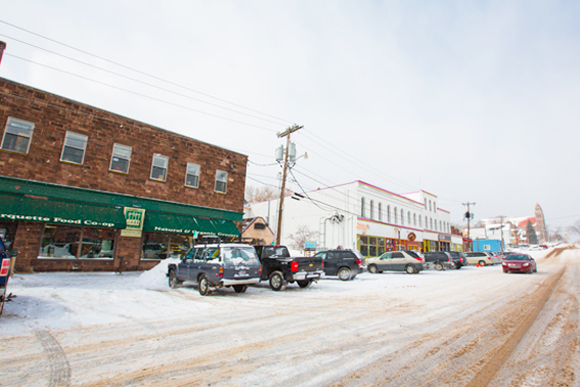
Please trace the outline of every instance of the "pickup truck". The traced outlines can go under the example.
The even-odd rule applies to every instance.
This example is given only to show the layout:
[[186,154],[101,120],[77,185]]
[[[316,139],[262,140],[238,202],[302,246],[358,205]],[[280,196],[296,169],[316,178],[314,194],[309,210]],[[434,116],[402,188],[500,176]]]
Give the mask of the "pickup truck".
[[260,283],[262,268],[255,250],[252,246],[243,244],[208,244],[192,247],[183,257],[180,263],[169,263],[167,275],[170,288],[174,288],[186,281],[197,282],[199,293],[203,296],[209,295],[214,290],[225,287],[233,287],[236,293],[244,293],[250,284]]
[[275,291],[281,291],[285,289],[288,283],[297,282],[301,288],[309,287],[314,280],[318,280],[323,275],[324,264],[322,259],[317,257],[291,257],[289,251],[286,246],[272,245],[260,245],[254,247],[262,265],[262,270],[261,279],[269,281],[270,288]]

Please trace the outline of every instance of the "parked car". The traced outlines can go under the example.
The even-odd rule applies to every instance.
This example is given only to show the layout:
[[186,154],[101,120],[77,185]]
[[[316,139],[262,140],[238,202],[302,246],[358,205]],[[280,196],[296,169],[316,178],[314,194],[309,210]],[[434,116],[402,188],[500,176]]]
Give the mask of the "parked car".
[[185,281],[197,282],[199,293],[203,296],[209,295],[215,289],[232,286],[236,293],[244,293],[250,284],[255,284],[260,282],[262,268],[254,247],[246,244],[212,244],[195,246],[189,250],[178,264],[172,263],[168,265],[169,287],[174,288]]
[[364,270],[365,257],[360,252],[356,250],[340,249],[330,250],[322,251],[316,254],[315,253],[315,258],[322,258],[324,263],[323,268],[325,274],[331,276],[338,276],[339,279],[345,281],[354,279],[358,273],[362,273]]
[[531,274],[537,271],[537,265],[534,259],[530,255],[526,254],[509,254],[504,260],[502,264],[502,269],[504,273],[518,272],[523,273],[527,273]]
[[469,252],[464,254],[465,255],[469,264],[474,265],[480,264],[480,266],[491,265],[501,262],[497,257],[495,257],[489,252]]
[[462,252],[452,251],[447,252],[449,253],[455,265],[456,270],[462,268],[460,267],[466,266],[468,265],[467,260],[465,253]]
[[425,261],[426,266],[435,268],[436,270],[455,269],[455,264],[451,256],[448,252],[425,252],[423,254]]
[[413,251],[395,251],[393,252],[384,252],[381,256],[367,259],[366,261],[368,270],[371,273],[381,273],[384,271],[404,271],[409,274],[416,274],[423,270],[424,266],[424,258],[422,258]]

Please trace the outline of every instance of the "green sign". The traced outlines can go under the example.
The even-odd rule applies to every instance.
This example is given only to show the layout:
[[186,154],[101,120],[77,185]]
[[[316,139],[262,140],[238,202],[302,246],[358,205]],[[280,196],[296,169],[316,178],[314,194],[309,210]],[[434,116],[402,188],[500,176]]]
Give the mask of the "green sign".
[[144,222],[145,214],[145,210],[143,209],[128,207],[124,207],[124,213],[127,225],[125,229],[121,230],[121,236],[130,237],[141,237]]

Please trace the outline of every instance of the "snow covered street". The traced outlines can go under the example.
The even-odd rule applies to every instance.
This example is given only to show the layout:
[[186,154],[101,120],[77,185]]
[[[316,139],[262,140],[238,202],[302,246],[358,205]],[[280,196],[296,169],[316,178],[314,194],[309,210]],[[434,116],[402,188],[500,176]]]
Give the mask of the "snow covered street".
[[[503,274],[500,265],[480,268],[473,266],[439,272],[430,270],[414,275],[393,272],[380,274],[363,273],[350,282],[327,277],[305,290],[291,284],[284,292],[272,292],[266,283],[250,287],[244,295],[229,289],[218,290],[208,297],[200,296],[195,286],[186,284],[175,290],[169,289],[165,275],[166,262],[146,273],[47,273],[16,276],[9,281],[8,290],[18,296],[6,306],[0,322],[2,376],[0,384],[14,386],[172,386],[180,385],[221,386],[375,386],[430,385],[434,386],[579,385],[580,345],[578,328],[580,285],[580,250],[564,250],[560,255],[537,259],[538,274]],[[547,253],[533,252],[539,258]]]

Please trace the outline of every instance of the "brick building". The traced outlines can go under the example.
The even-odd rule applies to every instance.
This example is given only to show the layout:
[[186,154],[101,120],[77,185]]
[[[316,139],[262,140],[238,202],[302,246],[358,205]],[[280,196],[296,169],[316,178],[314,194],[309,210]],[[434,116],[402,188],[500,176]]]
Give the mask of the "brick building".
[[178,255],[191,246],[201,236],[209,234],[227,238],[241,235],[235,223],[242,221],[247,156],[177,134],[5,79],[0,78],[0,234],[18,254],[15,269],[19,272],[46,271],[95,271],[146,270],[164,258]]

